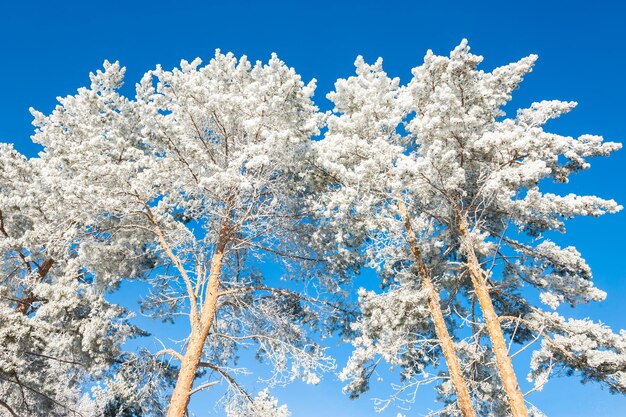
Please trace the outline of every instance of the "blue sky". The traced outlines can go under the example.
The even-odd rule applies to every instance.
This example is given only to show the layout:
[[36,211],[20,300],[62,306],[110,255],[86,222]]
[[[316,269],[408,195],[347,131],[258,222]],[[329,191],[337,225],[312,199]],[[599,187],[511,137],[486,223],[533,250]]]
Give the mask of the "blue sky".
[[[369,62],[382,55],[387,72],[406,81],[428,48],[445,55],[464,38],[468,38],[474,52],[486,56],[482,67],[487,70],[536,52],[541,59],[515,96],[515,108],[542,99],[576,100],[580,104],[573,112],[549,125],[557,133],[573,135],[591,133],[605,136],[608,140],[626,140],[626,24],[626,7],[615,1],[573,2],[397,2],[393,1],[325,2],[141,2],[112,0],[105,2],[3,2],[0,6],[0,74],[2,97],[0,101],[0,141],[15,143],[18,149],[32,156],[37,150],[29,140],[32,130],[29,106],[47,113],[55,106],[55,97],[74,93],[78,87],[88,84],[88,73],[101,67],[103,59],[118,60],[127,68],[127,93],[143,73],[161,63],[166,69],[177,65],[180,59],[210,58],[216,48],[265,61],[274,51],[307,80],[318,78],[317,103],[324,109],[331,107],[324,97],[338,77],[352,76],[354,58],[361,53]],[[568,222],[569,232],[559,242],[577,246],[594,270],[597,285],[609,293],[605,302],[580,308],[570,314],[600,320],[616,329],[626,328],[626,270],[624,266],[626,243],[626,212],[598,219],[580,219]],[[530,400],[550,416],[626,416],[626,398],[612,395],[593,384],[581,385],[574,377],[555,380]],[[296,385],[275,391],[282,401],[288,403],[295,417],[327,415],[346,416],[374,416],[369,398],[351,401],[341,394],[338,381],[330,374],[319,387]],[[592,161],[592,169],[575,177],[563,191],[613,198],[626,206],[626,150],[606,159]],[[434,406],[426,391],[407,415],[420,416]],[[222,415],[209,403],[193,406],[198,415]],[[335,348],[340,367],[345,360],[347,348]],[[119,296],[130,301],[136,294],[129,286]],[[381,388],[393,381],[385,375]],[[519,363],[520,377],[528,368]],[[381,415],[396,416],[395,409]],[[371,396],[383,395],[382,389]]]

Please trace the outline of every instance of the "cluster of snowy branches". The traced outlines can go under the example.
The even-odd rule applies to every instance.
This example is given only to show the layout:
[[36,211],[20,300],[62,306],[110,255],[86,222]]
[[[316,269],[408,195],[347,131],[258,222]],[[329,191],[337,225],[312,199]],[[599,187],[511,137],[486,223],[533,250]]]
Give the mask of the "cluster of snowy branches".
[[[533,347],[529,377],[537,391],[552,377],[563,373],[602,383],[615,393],[626,393],[626,334],[590,320],[570,320],[559,313],[559,305],[601,301],[606,294],[594,286],[589,266],[575,247],[561,247],[549,239],[550,232],[565,232],[565,221],[575,216],[596,216],[621,210],[618,203],[593,196],[555,195],[541,190],[546,181],[567,182],[570,175],[588,168],[590,157],[609,155],[621,146],[587,134],[576,139],[544,131],[545,122],[573,109],[575,102],[541,101],[509,118],[502,110],[536,59],[534,55],[486,73],[478,68],[482,58],[471,53],[465,40],[447,58],[429,52],[406,85],[384,73],[381,59],[370,65],[357,58],[355,76],[338,81],[328,97],[334,104],[333,112],[321,113],[312,99],[316,83],[308,84],[274,55],[266,65],[220,52],[205,66],[197,59],[169,72],[157,66],[139,81],[134,99],[121,95],[125,68],[107,62],[76,95],[62,98],[50,116],[34,111],[35,142],[43,147],[38,157],[27,159],[9,145],[0,145],[0,379],[0,414],[12,416],[185,416],[193,394],[226,384],[225,411],[228,416],[285,417],[291,413],[265,390],[251,395],[234,367],[240,353],[249,349],[268,366],[267,387],[298,380],[314,384],[336,364],[320,341],[337,331],[354,345],[353,354],[339,375],[352,398],[368,390],[377,367],[385,363],[402,371],[394,395],[377,403],[383,409],[394,401],[410,401],[418,387],[433,383],[443,407],[437,416],[540,416],[521,391],[510,357]],[[187,328],[186,340],[154,350],[128,351],[128,339],[149,336],[131,323],[132,313],[112,303],[107,296],[128,279],[149,283],[151,293],[139,300],[142,314]],[[350,277],[364,267],[377,270],[381,291],[359,291],[357,305],[350,305]]]

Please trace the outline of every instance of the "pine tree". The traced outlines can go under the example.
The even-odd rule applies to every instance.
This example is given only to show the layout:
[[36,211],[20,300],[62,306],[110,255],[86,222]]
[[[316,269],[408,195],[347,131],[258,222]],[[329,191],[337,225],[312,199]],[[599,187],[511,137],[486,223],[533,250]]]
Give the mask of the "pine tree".
[[[622,209],[616,202],[593,196],[559,195],[539,191],[550,180],[565,183],[570,175],[589,167],[588,158],[607,155],[621,147],[596,136],[567,137],[543,131],[545,122],[571,110],[576,103],[543,100],[507,119],[503,109],[537,58],[533,55],[487,73],[477,68],[483,58],[470,53],[465,40],[447,58],[428,52],[422,65],[412,70],[413,78],[405,87],[382,72],[381,61],[371,66],[357,59],[357,76],[337,82],[336,91],[329,96],[336,106],[324,139],[319,145],[319,167],[329,178],[326,213],[344,251],[358,246],[383,279],[384,293],[361,293],[362,317],[354,326],[359,336],[352,342],[357,349],[342,376],[351,380],[346,390],[356,394],[366,389],[379,355],[393,365],[401,365],[404,383],[399,392],[407,392],[429,381],[442,381],[442,376],[427,378],[433,369],[441,369],[437,358],[443,354],[449,371],[438,387],[447,415],[467,414],[448,358],[456,357],[477,414],[525,416],[540,413],[534,408],[528,409],[511,362],[509,346],[540,341],[541,347],[534,353],[530,375],[538,390],[557,369],[607,384],[613,391],[624,392],[625,333],[615,334],[605,326],[586,320],[568,320],[531,303],[531,288],[537,289],[540,300],[554,310],[562,301],[571,304],[602,300],[605,294],[593,285],[591,271],[575,247],[560,248],[548,238],[548,231],[565,232],[564,220],[579,215],[597,216]],[[435,350],[444,342],[440,332],[435,332],[427,318],[433,317],[433,293],[438,295],[442,313],[454,345],[454,356]]]
[[[334,367],[334,362],[310,335],[335,313],[332,304],[322,302],[324,283],[318,283],[320,259],[302,242],[311,225],[297,199],[306,191],[301,183],[312,136],[318,132],[323,117],[311,101],[315,84],[304,85],[296,73],[274,55],[266,65],[218,53],[205,67],[198,58],[190,63],[182,60],[180,69],[165,71],[159,67],[147,73],[138,85],[136,99],[129,99],[119,94],[125,70],[117,64],[105,63],[105,69],[91,75],[91,87],[80,89],[77,95],[64,98],[49,117],[35,112],[38,129],[33,139],[45,148],[41,156],[50,184],[62,197],[63,216],[80,224],[79,257],[98,280],[135,278],[134,272],[122,270],[117,254],[125,244],[137,249],[137,257],[148,262],[151,296],[141,302],[144,312],[166,321],[187,315],[190,334],[184,344],[153,352],[154,358],[169,357],[181,363],[168,408],[167,416],[185,416],[191,395],[222,380],[229,384],[233,405],[253,400],[229,368],[241,349],[255,349],[257,357],[272,364],[268,385],[299,379],[316,384],[321,373]],[[270,285],[255,261],[275,259],[295,274],[291,284]],[[299,283],[319,288],[317,295],[298,292]],[[296,263],[306,264],[298,270],[293,269]]]
[[12,416],[91,416],[101,406],[83,391],[83,386],[102,383],[117,374],[117,361],[124,355],[121,346],[128,338],[138,334],[138,329],[128,324],[128,312],[105,299],[105,288],[94,284],[91,276],[82,268],[75,246],[71,244],[80,232],[75,223],[63,218],[53,191],[46,186],[39,159],[28,160],[9,145],[0,144],[0,319],[2,326],[0,333],[0,406]]
[[336,82],[336,91],[327,95],[334,103],[337,114],[329,117],[327,134],[317,147],[319,168],[330,184],[327,192],[320,200],[329,230],[333,230],[342,251],[358,251],[387,279],[390,290],[385,295],[360,294],[364,317],[355,327],[362,335],[353,342],[359,347],[342,375],[343,379],[353,378],[346,388],[354,397],[367,389],[373,366],[366,366],[377,352],[394,364],[404,366],[404,379],[423,372],[427,366],[438,367],[438,357],[426,352],[436,349],[442,352],[457,398],[457,403],[464,417],[476,416],[444,314],[441,297],[433,281],[433,272],[437,269],[427,257],[433,252],[432,242],[427,235],[418,237],[416,231],[428,226],[424,216],[414,218],[408,210],[394,171],[402,155],[406,141],[397,131],[403,118],[398,79],[390,79],[382,69],[382,60],[368,66],[360,56],[355,63],[357,76]]

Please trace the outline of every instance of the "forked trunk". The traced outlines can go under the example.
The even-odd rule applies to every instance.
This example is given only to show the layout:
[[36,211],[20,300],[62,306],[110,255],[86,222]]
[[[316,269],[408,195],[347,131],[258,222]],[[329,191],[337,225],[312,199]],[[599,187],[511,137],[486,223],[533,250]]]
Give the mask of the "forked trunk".
[[212,258],[208,284],[199,320],[193,325],[187,348],[181,362],[181,367],[170,402],[167,417],[181,417],[185,416],[197,370],[198,369],[204,346],[216,314],[219,285],[228,233],[227,228],[223,227],[219,237],[215,253]]
[[420,249],[417,243],[417,239],[409,219],[406,207],[403,201],[399,199],[398,205],[402,218],[410,247],[418,267],[418,273],[420,277],[422,285],[426,290],[428,294],[428,304],[430,313],[439,343],[444,355],[450,377],[452,381],[457,397],[457,405],[462,413],[463,417],[475,417],[475,413],[466,383],[461,371],[459,361],[457,357],[452,339],[449,334],[441,309],[439,296],[434,288],[429,271],[425,263]]
[[519,386],[498,317],[493,306],[485,276],[479,263],[473,246],[470,240],[467,221],[464,215],[460,215],[458,222],[458,228],[461,238],[461,244],[467,258],[467,264],[476,296],[479,302],[490,338],[497,368],[503,385],[513,417],[528,417],[528,412],[525,404],[524,397]]

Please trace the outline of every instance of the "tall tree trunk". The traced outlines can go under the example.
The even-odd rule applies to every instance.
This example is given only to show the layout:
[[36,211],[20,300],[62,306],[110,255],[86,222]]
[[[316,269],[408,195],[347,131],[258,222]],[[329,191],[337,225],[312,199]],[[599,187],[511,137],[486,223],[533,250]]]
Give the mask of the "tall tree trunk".
[[463,214],[458,216],[458,228],[461,238],[461,244],[467,258],[467,264],[475,293],[481,308],[491,342],[496,361],[496,365],[510,406],[513,417],[528,417],[528,413],[522,392],[521,392],[499,321],[490,296],[485,274],[482,270],[470,238],[466,216]]
[[443,352],[451,379],[457,396],[457,404],[463,416],[464,417],[475,417],[475,413],[466,383],[461,371],[459,361],[457,357],[452,339],[449,334],[441,309],[439,296],[434,288],[429,271],[425,263],[420,249],[418,245],[416,236],[411,224],[405,204],[401,199],[398,199],[398,206],[404,225],[410,247],[418,267],[418,273],[420,277],[422,285],[426,290],[428,294],[428,302],[431,318],[433,322],[440,346]]
[[167,417],[181,417],[185,415],[190,398],[191,392],[205,343],[214,320],[216,313],[219,285],[226,245],[228,241],[228,226],[223,226],[219,236],[215,252],[212,258],[207,288],[200,316],[193,325],[186,351],[181,361],[181,367],[170,402]]

